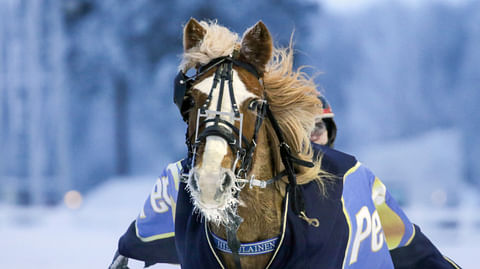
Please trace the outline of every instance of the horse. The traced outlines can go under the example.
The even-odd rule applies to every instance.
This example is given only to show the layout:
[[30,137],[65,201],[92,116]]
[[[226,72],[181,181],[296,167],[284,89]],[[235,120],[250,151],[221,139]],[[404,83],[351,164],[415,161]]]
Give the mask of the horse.
[[119,240],[118,249],[109,269],[125,269],[129,258],[144,260],[146,266],[157,263],[180,263],[183,268],[380,268],[460,268],[453,261],[442,255],[417,226],[411,222],[379,178],[353,156],[330,148],[309,143],[309,135],[314,127],[315,119],[322,112],[322,102],[318,99],[315,82],[300,69],[293,70],[293,42],[287,48],[275,48],[267,27],[260,21],[246,31],[241,37],[213,21],[207,22],[190,19],[183,29],[183,53],[179,71],[174,81],[174,100],[187,124],[186,141],[189,158],[168,165],[162,172],[138,217]]
[[[213,21],[198,21],[192,18],[183,28],[183,52],[179,75],[175,82],[177,89],[175,102],[181,110],[188,125],[186,139],[191,157],[190,169],[186,179],[186,187],[196,211],[208,224],[208,229],[219,242],[224,242],[231,251],[220,252],[226,268],[264,268],[270,265],[275,255],[275,245],[279,245],[282,238],[276,238],[272,251],[257,255],[238,255],[240,243],[263,242],[282,235],[285,207],[293,206],[297,215],[309,225],[318,225],[318,219],[310,218],[304,208],[301,191],[297,186],[315,181],[321,195],[327,178],[321,168],[319,159],[315,158],[309,136],[315,124],[315,117],[321,114],[322,105],[317,97],[318,93],[315,83],[301,68],[294,70],[293,65],[294,56],[292,42],[285,48],[274,47],[272,37],[264,23],[260,21],[246,31],[240,40],[239,35]],[[195,69],[196,73],[192,78],[185,75],[189,69]]]

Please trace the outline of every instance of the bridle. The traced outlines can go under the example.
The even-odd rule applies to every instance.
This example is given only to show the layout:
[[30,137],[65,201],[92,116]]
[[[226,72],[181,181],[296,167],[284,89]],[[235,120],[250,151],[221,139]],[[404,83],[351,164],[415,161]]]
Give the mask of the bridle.
[[[249,103],[248,108],[250,110],[256,112],[256,116],[253,135],[250,140],[242,133],[243,129],[243,113],[240,113],[234,94],[233,81],[233,65],[241,67],[259,79],[261,78],[255,68],[250,64],[236,60],[233,56],[225,56],[213,60],[207,64],[198,68],[197,75],[188,78],[183,72],[180,72],[175,81],[176,92],[174,97],[174,101],[181,109],[184,105],[184,97],[180,98],[182,92],[186,92],[197,81],[199,77],[216,67],[212,86],[205,102],[197,111],[195,134],[193,145],[188,138],[186,140],[189,147],[189,151],[192,155],[190,167],[194,167],[196,153],[199,146],[208,136],[218,136],[224,139],[236,157],[233,163],[232,168],[236,177],[236,183],[238,187],[243,188],[248,182],[252,188],[253,186],[266,188],[267,182],[256,179],[254,176],[247,181],[246,177],[250,170],[257,142],[258,133],[265,117],[268,105],[265,97],[261,100],[255,99]],[[221,111],[223,96],[227,89],[229,94],[232,112],[227,112]],[[218,100],[215,111],[207,109],[211,103],[214,91],[219,86]],[[179,88],[178,84],[186,86],[187,90],[177,90]],[[239,124],[239,129],[234,125],[237,121]],[[231,121],[226,120],[220,117],[225,117]],[[201,122],[202,117],[206,119]]]

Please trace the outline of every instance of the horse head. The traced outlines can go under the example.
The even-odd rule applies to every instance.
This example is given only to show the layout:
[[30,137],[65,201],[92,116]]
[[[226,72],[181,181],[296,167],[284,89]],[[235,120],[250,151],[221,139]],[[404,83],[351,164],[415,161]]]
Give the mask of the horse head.
[[[270,33],[263,23],[259,22],[245,32],[241,39],[226,28],[213,23],[199,22],[191,18],[184,28],[183,44],[184,48],[183,61],[181,65],[181,76],[177,83],[188,84],[187,95],[189,99],[188,136],[193,149],[193,160],[187,184],[195,206],[210,221],[219,223],[227,221],[229,209],[234,209],[238,204],[239,179],[246,176],[251,164],[256,144],[255,140],[265,113],[264,88],[262,82],[262,77],[267,63],[271,58],[273,46]],[[196,75],[191,79],[182,74],[192,68],[196,68]]]

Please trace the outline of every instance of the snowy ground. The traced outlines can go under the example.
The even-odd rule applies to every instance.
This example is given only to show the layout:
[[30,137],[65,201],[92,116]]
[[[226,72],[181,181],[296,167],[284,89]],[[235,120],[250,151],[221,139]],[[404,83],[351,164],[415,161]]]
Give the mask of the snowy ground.
[[452,259],[463,268],[470,269],[479,268],[475,257],[480,253],[480,247],[477,245],[480,240],[480,219],[478,215],[478,208],[467,207],[445,209],[419,208],[410,208],[405,210],[410,219],[420,226],[422,231],[437,247],[444,255]]
[[[24,269],[37,268],[53,269],[62,268],[76,269],[95,268],[106,268],[110,262],[118,239],[138,212],[155,181],[155,177],[137,178],[115,179],[108,182],[87,196],[81,210],[70,210],[64,207],[52,208],[22,208],[6,206],[0,206],[0,268]],[[475,224],[478,219],[474,219],[475,209],[466,207],[459,210],[433,210],[426,208],[411,208],[406,212],[421,225],[424,231],[441,250],[446,255],[452,258],[465,268],[477,268],[474,262],[473,255],[479,253],[477,245],[480,239],[480,229]],[[142,268],[142,263],[136,262],[130,262],[131,268]],[[151,268],[179,268],[172,265],[156,265]]]
[[[82,207],[77,210],[70,210],[63,206],[56,208],[28,208],[0,206],[0,268],[24,269],[28,268],[57,269],[64,269],[107,268],[116,249],[117,240],[136,216],[155,181],[156,177],[142,178],[114,179],[106,183],[87,196]],[[143,268],[143,263],[132,261],[130,268]],[[155,268],[178,268],[177,266],[167,265],[151,267]]]

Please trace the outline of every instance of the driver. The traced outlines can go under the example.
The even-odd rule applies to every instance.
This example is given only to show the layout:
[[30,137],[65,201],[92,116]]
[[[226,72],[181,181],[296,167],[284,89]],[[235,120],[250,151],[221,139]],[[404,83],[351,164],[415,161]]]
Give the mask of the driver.
[[318,99],[322,102],[323,107],[323,113],[317,117],[314,130],[312,131],[310,139],[312,143],[317,143],[315,144],[324,145],[333,148],[334,142],[336,137],[337,129],[334,119],[334,114],[332,111],[331,107],[325,97],[321,95],[318,95]]

